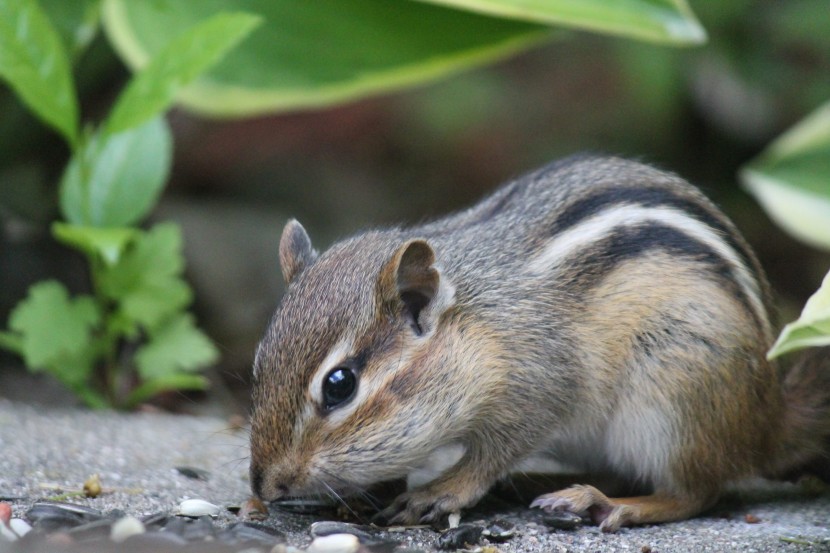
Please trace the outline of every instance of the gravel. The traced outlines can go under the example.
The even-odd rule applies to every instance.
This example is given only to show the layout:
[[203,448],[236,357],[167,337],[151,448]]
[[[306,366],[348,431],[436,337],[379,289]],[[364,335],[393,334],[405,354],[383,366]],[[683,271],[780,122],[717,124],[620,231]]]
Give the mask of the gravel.
[[[221,507],[216,518],[202,518],[203,532],[213,535],[261,534],[256,525],[243,529],[238,512],[250,497],[247,469],[247,432],[231,429],[228,422],[218,418],[146,413],[128,414],[42,407],[0,399],[0,500],[11,505],[13,518],[24,518],[35,503],[54,500],[82,505],[100,512],[113,523],[129,515],[145,522],[149,530],[169,524],[183,501],[196,498]],[[461,523],[488,528],[496,521],[511,528],[515,536],[503,543],[492,543],[495,552],[526,552],[605,551],[614,552],[819,551],[830,551],[830,495],[826,488],[814,489],[787,483],[751,482],[733,491],[710,512],[690,521],[630,529],[609,535],[588,524],[567,531],[547,526],[543,512],[527,509],[523,503],[491,495],[481,506],[463,514]],[[361,551],[434,551],[440,534],[431,528],[380,530],[361,520]],[[270,517],[261,523],[289,546],[305,548],[312,542],[311,523],[322,521],[342,522],[342,513],[301,514],[272,507]],[[94,473],[99,476],[103,491],[96,499],[75,495]],[[122,544],[111,544],[111,550],[99,545],[94,551],[130,551],[130,538]],[[0,538],[0,552],[24,550]],[[190,522],[176,525],[193,535],[197,526]],[[164,532],[147,532],[140,540],[149,541]]]

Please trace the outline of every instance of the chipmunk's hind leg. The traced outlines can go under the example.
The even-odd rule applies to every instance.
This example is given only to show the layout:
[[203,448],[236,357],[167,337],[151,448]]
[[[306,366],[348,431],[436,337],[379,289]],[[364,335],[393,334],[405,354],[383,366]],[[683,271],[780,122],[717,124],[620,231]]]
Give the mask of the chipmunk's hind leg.
[[620,527],[652,523],[668,522],[686,519],[698,514],[714,502],[714,498],[708,495],[699,497],[689,496],[682,497],[659,492],[645,496],[622,498],[609,498],[593,486],[585,485],[578,485],[556,492],[543,495],[534,500],[530,507],[539,507],[549,511],[567,511],[582,515],[587,514],[606,532],[616,532]]

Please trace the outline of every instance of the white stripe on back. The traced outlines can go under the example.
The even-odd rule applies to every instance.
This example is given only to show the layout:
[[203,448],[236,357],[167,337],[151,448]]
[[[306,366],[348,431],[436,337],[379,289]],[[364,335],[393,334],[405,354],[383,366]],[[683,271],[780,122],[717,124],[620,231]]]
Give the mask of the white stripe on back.
[[741,260],[740,256],[712,228],[682,211],[671,207],[647,207],[637,204],[619,204],[610,207],[586,219],[551,238],[541,252],[529,262],[528,269],[531,274],[544,275],[555,269],[566,260],[586,250],[588,245],[609,237],[617,228],[633,226],[644,223],[658,223],[676,230],[705,245],[729,263],[733,269],[737,282],[747,297],[758,320],[765,324],[765,331],[769,332],[769,326],[762,301],[758,282]]

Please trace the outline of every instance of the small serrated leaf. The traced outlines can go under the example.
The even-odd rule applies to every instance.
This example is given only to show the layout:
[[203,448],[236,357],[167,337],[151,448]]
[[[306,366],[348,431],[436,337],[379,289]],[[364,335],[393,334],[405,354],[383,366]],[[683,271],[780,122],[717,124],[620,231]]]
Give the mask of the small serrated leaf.
[[193,297],[190,288],[180,277],[184,267],[184,259],[181,252],[182,240],[179,228],[170,222],[157,225],[147,232],[137,236],[116,265],[105,269],[100,276],[101,292],[119,304],[118,312],[124,323],[128,321],[141,325],[151,332],[166,319],[189,303]]
[[186,314],[180,314],[153,333],[149,342],[140,348],[136,355],[136,362],[141,377],[148,380],[152,380],[168,376],[176,372],[197,370],[216,361],[218,357],[218,352],[208,337],[201,332],[195,325],[192,317]]
[[71,300],[64,286],[56,281],[44,281],[32,286],[27,297],[12,311],[9,322],[10,328],[21,336],[22,344],[22,354],[28,367],[34,370],[45,369],[65,360],[69,361],[82,356],[90,349],[90,331],[100,323],[100,315],[93,299],[84,295]]
[[77,143],[78,131],[78,106],[68,57],[61,39],[49,19],[35,0],[0,0],[0,78],[6,80],[24,102],[40,119],[60,132],[72,147]]
[[53,236],[58,240],[87,254],[100,256],[109,266],[116,263],[127,245],[137,234],[137,229],[131,228],[107,228],[79,226],[58,222],[54,222],[51,228]]

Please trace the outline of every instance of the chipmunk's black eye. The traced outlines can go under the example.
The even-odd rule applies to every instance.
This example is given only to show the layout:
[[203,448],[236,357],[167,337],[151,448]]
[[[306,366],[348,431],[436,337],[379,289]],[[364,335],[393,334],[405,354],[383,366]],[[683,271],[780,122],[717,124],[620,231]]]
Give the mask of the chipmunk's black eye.
[[323,397],[325,410],[332,409],[349,400],[354,395],[357,385],[357,378],[353,370],[347,367],[337,367],[328,373],[323,383]]

